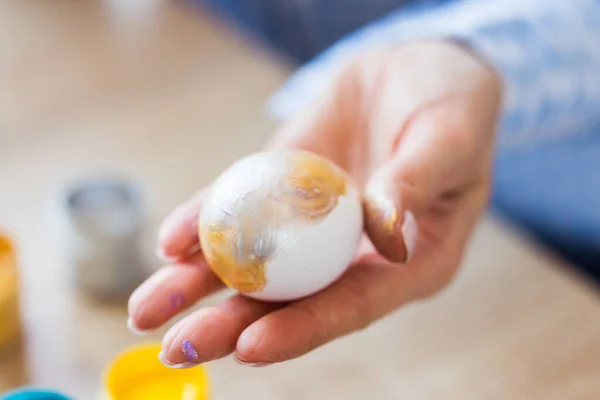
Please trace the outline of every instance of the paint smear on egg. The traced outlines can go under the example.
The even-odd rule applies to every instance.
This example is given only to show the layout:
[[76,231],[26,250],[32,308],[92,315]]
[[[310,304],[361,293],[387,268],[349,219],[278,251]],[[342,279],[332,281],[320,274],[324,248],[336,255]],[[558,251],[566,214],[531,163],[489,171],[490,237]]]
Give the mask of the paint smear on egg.
[[285,177],[290,190],[286,198],[294,209],[295,216],[307,221],[318,222],[325,218],[338,204],[338,197],[346,194],[346,183],[345,176],[333,166],[331,162],[323,158],[307,153],[300,153],[293,156],[291,161],[292,171]]
[[200,224],[199,231],[203,253],[212,269],[226,285],[242,293],[261,292],[267,283],[266,264],[280,251],[291,245],[294,229],[299,225],[321,222],[337,205],[339,197],[345,195],[347,191],[346,175],[330,161],[314,154],[305,152],[294,152],[286,154],[285,162],[278,174],[265,180],[265,186],[252,191],[241,193],[234,203],[224,206],[218,219]]

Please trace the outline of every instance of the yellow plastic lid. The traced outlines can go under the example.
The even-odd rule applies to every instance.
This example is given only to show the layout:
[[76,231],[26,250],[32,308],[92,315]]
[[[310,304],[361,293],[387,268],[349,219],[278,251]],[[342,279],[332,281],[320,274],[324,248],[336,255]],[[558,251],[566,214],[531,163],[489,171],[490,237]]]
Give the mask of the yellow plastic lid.
[[15,258],[13,244],[9,237],[5,235],[0,230],[0,281],[3,285],[0,285],[3,289],[16,287],[17,283],[17,274],[15,262]]
[[11,345],[19,335],[20,329],[19,285],[17,269],[13,245],[9,237],[0,232],[0,348],[4,349],[7,345]]
[[160,344],[147,344],[128,349],[116,357],[105,372],[106,397],[110,400],[208,400],[208,378],[205,369],[201,366],[188,369],[169,369],[158,360],[158,354],[161,348]]

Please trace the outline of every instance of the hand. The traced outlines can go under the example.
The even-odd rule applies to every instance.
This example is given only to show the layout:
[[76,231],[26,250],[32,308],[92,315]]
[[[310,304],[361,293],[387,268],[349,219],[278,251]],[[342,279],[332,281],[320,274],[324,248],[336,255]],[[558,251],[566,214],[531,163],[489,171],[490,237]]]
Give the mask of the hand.
[[[358,254],[347,272],[334,284],[313,296],[287,304],[270,304],[235,296],[214,307],[201,309],[186,317],[170,329],[163,339],[162,362],[183,368],[223,357],[235,351],[236,359],[242,363],[260,365],[282,362],[302,355],[334,339],[365,327],[404,304],[432,295],[448,284],[459,266],[471,233],[487,202],[495,132],[501,98],[501,84],[494,72],[466,49],[457,44],[442,41],[416,43],[363,56],[344,69],[319,101],[285,123],[269,144],[269,148],[300,148],[324,155],[345,169],[358,184],[364,196],[366,233]],[[209,269],[198,249],[197,220],[203,197],[201,193],[180,206],[166,219],[159,235],[159,251],[172,262],[154,275],[133,294],[129,302],[130,326],[138,330],[150,330],[158,327],[202,298],[220,289],[222,285]]]

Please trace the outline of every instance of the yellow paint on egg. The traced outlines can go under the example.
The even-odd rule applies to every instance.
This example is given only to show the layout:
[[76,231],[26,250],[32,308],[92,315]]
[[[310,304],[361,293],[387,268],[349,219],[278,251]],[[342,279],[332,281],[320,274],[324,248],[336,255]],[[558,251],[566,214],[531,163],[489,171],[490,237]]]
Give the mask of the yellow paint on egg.
[[[260,291],[263,289],[266,283],[265,266],[266,259],[257,257],[253,258],[249,257],[245,257],[240,260],[236,259],[233,248],[240,239],[237,231],[231,228],[220,228],[214,225],[204,226],[201,230],[201,240],[203,253],[207,261],[219,278],[228,286],[241,292],[248,293]],[[245,234],[250,235],[257,232],[249,231]]]
[[279,237],[300,225],[315,224],[324,219],[337,206],[339,197],[347,194],[347,178],[344,172],[327,159],[308,152],[294,151],[285,154],[283,158],[272,158],[271,170],[260,187],[240,193],[238,198],[216,207],[226,207],[213,215],[204,215],[200,217],[199,230],[200,243],[204,256],[212,269],[226,285],[242,293],[253,293],[263,291],[268,281],[266,265],[281,249]]
[[294,154],[289,158],[293,169],[286,177],[287,184],[292,190],[285,200],[289,201],[295,212],[295,216],[317,222],[328,215],[337,204],[338,198],[346,194],[346,176],[328,160],[309,153],[300,152]]

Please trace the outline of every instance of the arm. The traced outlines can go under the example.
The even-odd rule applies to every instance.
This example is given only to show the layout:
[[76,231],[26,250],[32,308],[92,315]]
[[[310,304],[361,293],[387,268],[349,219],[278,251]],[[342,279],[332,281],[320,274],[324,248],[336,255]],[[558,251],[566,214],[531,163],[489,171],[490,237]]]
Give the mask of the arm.
[[500,139],[502,144],[520,144],[586,132],[600,120],[600,0],[493,0],[479,1],[465,0],[431,8],[404,8],[348,36],[298,71],[270,101],[267,108],[274,117],[284,119],[312,100],[340,67],[353,57],[366,50],[388,47],[422,38],[443,38],[461,41],[469,46],[496,69],[504,81],[505,91]]

